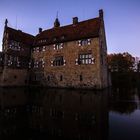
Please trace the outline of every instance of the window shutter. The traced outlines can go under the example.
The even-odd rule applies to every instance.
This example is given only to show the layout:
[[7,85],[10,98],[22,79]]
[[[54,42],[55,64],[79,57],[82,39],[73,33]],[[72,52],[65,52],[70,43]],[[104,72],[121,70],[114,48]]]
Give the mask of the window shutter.
[[94,58],[90,59],[92,60],[92,64],[96,63],[95,62],[95,59]]
[[20,63],[21,62],[17,61],[17,67],[20,67]]
[[75,60],[75,65],[78,65],[78,59]]
[[78,41],[78,46],[81,46],[81,40]]
[[43,47],[43,51],[45,51],[46,47],[44,45]]
[[29,68],[31,68],[31,62],[29,62]]
[[53,66],[53,61],[51,61],[51,66]]
[[61,43],[60,46],[61,50],[63,47],[63,43]]
[[64,60],[64,67],[66,64],[66,60]]
[[56,44],[53,45],[55,51],[56,47],[55,49],[56,45]]
[[45,65],[45,62],[42,58],[42,66],[44,69]]
[[36,51],[39,52],[39,47],[38,48],[37,46]]
[[91,39],[86,40],[88,41],[88,45],[92,44],[91,43]]

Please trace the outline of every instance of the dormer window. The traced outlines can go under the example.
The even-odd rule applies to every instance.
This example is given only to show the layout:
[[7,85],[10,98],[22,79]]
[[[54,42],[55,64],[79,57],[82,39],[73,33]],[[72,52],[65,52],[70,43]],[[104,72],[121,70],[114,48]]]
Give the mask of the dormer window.
[[56,43],[58,44],[54,44],[54,50],[58,50],[63,48],[63,43]]

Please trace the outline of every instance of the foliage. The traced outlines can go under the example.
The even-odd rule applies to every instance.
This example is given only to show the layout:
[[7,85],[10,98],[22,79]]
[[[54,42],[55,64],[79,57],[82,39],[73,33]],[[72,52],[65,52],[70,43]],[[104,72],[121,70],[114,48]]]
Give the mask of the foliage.
[[134,70],[135,59],[132,55],[127,52],[123,53],[113,54],[108,55],[108,64],[109,68],[111,71],[112,72],[129,72]]

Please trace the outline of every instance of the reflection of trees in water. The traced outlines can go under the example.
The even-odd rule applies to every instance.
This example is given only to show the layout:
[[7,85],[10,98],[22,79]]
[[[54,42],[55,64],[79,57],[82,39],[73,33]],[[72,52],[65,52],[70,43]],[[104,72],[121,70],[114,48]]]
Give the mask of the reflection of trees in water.
[[139,92],[137,94],[139,99],[140,102],[140,87],[136,90]]
[[135,99],[136,95],[138,97],[140,94],[139,94],[140,92],[136,89],[129,89],[123,88],[125,89],[121,88],[123,89],[113,89],[110,95],[110,110],[118,112],[122,114],[130,114],[134,112],[138,107],[137,100]]

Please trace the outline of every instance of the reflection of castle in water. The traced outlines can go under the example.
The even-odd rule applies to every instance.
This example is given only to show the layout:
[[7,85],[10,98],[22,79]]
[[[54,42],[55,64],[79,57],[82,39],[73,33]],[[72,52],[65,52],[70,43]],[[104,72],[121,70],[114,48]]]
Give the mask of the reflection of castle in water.
[[[107,92],[105,93],[99,92],[99,93],[89,90],[62,90],[46,89],[37,91],[24,91],[19,89],[19,92],[16,88],[16,90],[10,93],[3,90],[0,95],[0,113],[1,111],[0,120],[0,135],[2,136],[7,135],[11,135],[17,132],[26,133],[27,138],[37,139],[36,138],[40,139],[43,137],[50,139],[58,138],[65,139],[77,139],[82,140],[80,139],[88,140],[97,139],[95,140],[107,139],[108,131],[108,101]],[[10,126],[7,125],[7,121]]]

